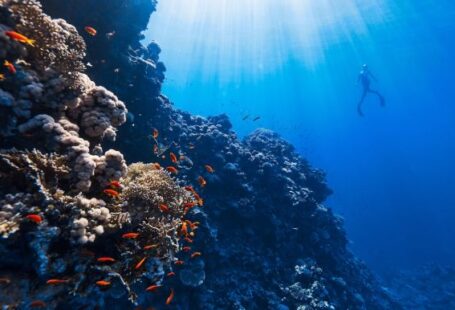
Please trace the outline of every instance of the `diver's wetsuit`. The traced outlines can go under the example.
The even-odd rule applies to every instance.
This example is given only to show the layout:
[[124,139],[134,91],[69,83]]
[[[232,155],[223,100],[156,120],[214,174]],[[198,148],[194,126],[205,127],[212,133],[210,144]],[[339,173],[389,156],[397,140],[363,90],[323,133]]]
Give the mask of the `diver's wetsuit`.
[[370,77],[376,80],[375,78],[368,69],[364,67],[360,73],[359,74],[358,81],[362,82],[363,91],[362,95],[357,107],[359,115],[363,117],[362,106],[362,105],[368,93],[372,93],[377,95],[378,96],[380,100],[381,106],[385,106],[385,100],[383,96],[378,92],[374,90],[373,91],[370,87],[371,82]]

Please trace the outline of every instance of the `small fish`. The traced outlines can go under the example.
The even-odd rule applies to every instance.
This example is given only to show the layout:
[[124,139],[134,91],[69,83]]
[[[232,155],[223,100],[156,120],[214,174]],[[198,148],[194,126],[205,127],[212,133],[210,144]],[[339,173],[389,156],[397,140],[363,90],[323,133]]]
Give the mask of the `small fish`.
[[194,192],[194,188],[191,186],[185,186],[184,189],[191,192]]
[[201,176],[199,176],[198,179],[198,181],[201,187],[205,187],[207,184],[206,180]]
[[153,152],[156,156],[159,152],[159,148],[157,144],[156,143],[153,147]]
[[153,131],[153,138],[156,139],[158,138],[159,134],[159,133],[158,129],[154,128]]
[[46,307],[46,303],[44,301],[40,300],[35,300],[31,302],[29,306],[32,308],[42,308]]
[[41,216],[36,214],[30,214],[25,217],[25,218],[37,224],[40,224],[43,220]]
[[248,119],[250,115],[248,114],[246,115],[241,119],[244,121]]
[[187,252],[191,251],[191,247],[187,246],[186,246],[181,249],[185,252]]
[[187,236],[188,234],[188,226],[186,222],[184,222],[183,221],[182,226],[180,230],[180,234],[183,236]]
[[174,289],[171,288],[170,294],[169,295],[166,300],[166,305],[169,305],[172,301],[174,297]]
[[184,160],[187,158],[183,155],[180,155],[179,158],[179,160],[183,161]]
[[0,74],[0,81],[6,80],[5,79],[5,75],[4,74]]
[[101,257],[97,259],[97,262],[104,263],[108,263],[115,262],[115,259],[111,257]]
[[184,240],[189,243],[193,243],[193,240],[188,237],[185,237]]
[[171,277],[175,276],[175,272],[169,272],[168,274],[167,272],[167,277]]
[[168,166],[166,169],[167,171],[171,173],[176,175],[178,174],[178,170],[174,167],[172,166]]
[[5,34],[6,35],[11,39],[22,43],[27,44],[31,46],[34,46],[35,40],[32,40],[21,34],[14,31],[6,31]]
[[117,190],[110,189],[107,189],[103,190],[104,194],[106,194],[106,195],[114,198],[118,198],[119,196],[119,192],[115,191]]
[[90,68],[94,66],[89,62],[88,63],[87,61],[86,66]]
[[154,169],[159,170],[161,169],[161,165],[158,163],[153,163],[153,165]]
[[92,36],[96,36],[97,32],[97,30],[90,26],[86,26],[85,28],[84,26],[84,29],[88,34]]
[[262,118],[259,116],[258,116],[254,118],[253,121],[254,122]]
[[147,245],[142,248],[145,250],[149,250],[154,249],[159,247],[159,244],[154,244],[150,245]]
[[161,212],[165,213],[169,213],[170,210],[168,206],[164,204],[160,204],[159,208],[161,211]]
[[185,262],[181,260],[178,260],[173,263],[176,265],[184,265],[185,263]]
[[178,161],[177,156],[172,152],[170,152],[170,158],[173,163],[177,163]]
[[0,284],[9,284],[11,281],[9,278],[0,278]]
[[115,31],[111,31],[113,32],[106,33],[106,38],[109,40],[114,36],[116,32]]
[[122,186],[120,182],[118,181],[111,181],[109,184],[110,187],[115,188],[121,188]]
[[67,279],[50,279],[45,282],[49,285],[57,285],[62,284],[69,283],[69,280]]
[[200,252],[195,252],[191,254],[191,257],[192,259],[202,255],[202,253]]
[[14,65],[7,60],[4,61],[4,66],[8,68],[8,71],[12,74],[16,74],[17,71]]
[[119,68],[115,68],[114,71],[114,73],[119,73],[120,69]]
[[195,147],[195,145],[193,144],[189,144],[188,148],[190,149],[194,149]]
[[196,205],[198,204],[194,202],[187,202],[186,204],[185,202],[183,206],[186,210],[186,208],[189,209],[195,206]]
[[150,292],[154,292],[160,288],[161,287],[163,286],[160,285],[152,285],[148,287],[147,286],[146,291]]
[[136,270],[140,269],[143,265],[145,262],[147,257],[145,257],[139,261],[134,268]]
[[103,287],[110,286],[111,284],[111,282],[110,281],[100,280],[101,281],[97,281],[96,284],[101,287]]
[[212,166],[211,166],[207,164],[204,166],[208,173],[214,173],[215,171]]
[[122,235],[122,238],[125,239],[136,239],[139,235],[139,233],[129,232],[131,233],[126,233]]

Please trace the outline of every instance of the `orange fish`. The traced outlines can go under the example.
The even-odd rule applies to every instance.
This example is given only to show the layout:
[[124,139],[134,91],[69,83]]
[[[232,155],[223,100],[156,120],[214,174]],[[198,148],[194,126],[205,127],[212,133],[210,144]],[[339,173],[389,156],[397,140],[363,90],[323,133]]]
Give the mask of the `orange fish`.
[[158,129],[154,128],[153,131],[153,138],[156,139],[158,138],[159,134],[159,133]]
[[12,281],[8,278],[0,278],[0,283],[7,284],[8,284]]
[[134,269],[137,270],[141,268],[145,262],[147,257],[145,257],[139,261],[136,265]]
[[105,189],[103,192],[107,195],[111,197],[118,198],[119,196],[119,192],[115,191],[117,190],[109,189]]
[[178,260],[173,263],[176,265],[184,265],[185,263],[185,262],[181,260]]
[[40,300],[34,300],[36,301],[32,301],[29,306],[32,308],[42,308],[46,307],[46,303],[44,301]]
[[161,211],[161,212],[166,213],[168,213],[170,210],[168,206],[164,204],[161,204],[159,207]]
[[30,214],[26,216],[26,220],[27,219],[37,224],[41,223],[43,219],[42,218],[40,215],[34,214]]
[[11,63],[9,61],[5,60],[4,62],[4,66],[8,68],[8,71],[12,74],[16,74],[16,70],[15,66]]
[[185,237],[184,240],[189,243],[193,243],[193,240],[188,237]]
[[190,192],[194,192],[194,188],[191,186],[185,186],[184,189]]
[[204,166],[208,173],[214,173],[215,171],[211,166],[207,164],[207,165]]
[[178,174],[178,171],[175,167],[169,166],[166,168],[167,171],[173,174]]
[[122,238],[125,239],[136,239],[139,235],[139,233],[129,232],[131,233],[126,233],[122,235]]
[[161,167],[159,163],[153,163],[153,167],[157,170],[161,169]]
[[167,272],[167,277],[171,277],[175,276],[175,272],[169,272],[168,274]]
[[174,297],[174,289],[171,288],[170,294],[167,298],[166,301],[166,305],[169,305],[172,301]]
[[143,250],[144,249],[145,250],[149,250],[157,248],[159,245],[160,244],[151,244],[153,245],[148,245],[144,246]]
[[68,283],[69,281],[68,279],[64,280],[65,279],[48,279],[46,283],[50,285],[55,285]]
[[186,222],[183,222],[182,225],[180,232],[182,236],[187,236],[188,234],[188,226]]
[[96,28],[95,30],[94,28],[90,26],[86,26],[85,28],[84,26],[84,29],[89,35],[94,36],[97,34]]
[[111,284],[111,282],[110,281],[100,280],[101,281],[97,281],[96,284],[99,286],[103,287],[110,286]]
[[121,188],[122,186],[120,182],[118,181],[111,181],[109,184],[110,187],[115,188]]
[[14,31],[6,31],[5,34],[6,35],[11,39],[19,42],[27,44],[31,46],[34,46],[35,40],[32,40],[21,34]]
[[181,249],[185,252],[187,252],[191,251],[191,247],[187,246],[186,246]]
[[0,74],[0,81],[6,80],[5,79],[5,78],[4,74]]
[[201,176],[199,176],[198,179],[198,181],[201,187],[205,187],[207,183],[205,179]]
[[111,257],[101,257],[97,259],[97,262],[104,263],[108,263],[115,262],[115,259]]
[[195,252],[191,254],[191,258],[195,258],[202,255],[202,253],[200,252]]
[[178,161],[177,156],[172,152],[170,152],[170,158],[173,163],[177,163]]
[[152,285],[146,288],[146,291],[150,292],[154,292],[160,288],[162,286],[160,285]]

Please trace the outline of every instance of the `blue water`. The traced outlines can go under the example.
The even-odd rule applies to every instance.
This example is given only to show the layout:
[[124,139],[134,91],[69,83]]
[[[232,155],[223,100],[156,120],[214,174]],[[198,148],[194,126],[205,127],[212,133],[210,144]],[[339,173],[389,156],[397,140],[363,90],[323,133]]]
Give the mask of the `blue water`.
[[[455,124],[454,50],[455,46],[455,2],[451,0],[336,0],[285,0],[281,1],[269,0],[160,0],[145,39],[158,41],[163,50],[161,57],[168,69],[163,91],[179,108],[205,116],[223,113],[228,113],[239,136],[244,136],[259,126],[273,129],[295,145],[297,150],[315,166],[325,170],[334,193],[326,203],[344,217],[352,250],[376,270],[417,266],[429,262],[455,264]],[[366,116],[361,119],[356,112],[356,105],[360,95],[360,86],[355,83],[362,63],[367,63],[380,82],[372,85],[385,95],[387,106],[381,109],[375,97],[367,98],[364,109]],[[261,115],[261,120],[254,122],[250,118]],[[251,115],[247,121],[241,120],[247,114]]]

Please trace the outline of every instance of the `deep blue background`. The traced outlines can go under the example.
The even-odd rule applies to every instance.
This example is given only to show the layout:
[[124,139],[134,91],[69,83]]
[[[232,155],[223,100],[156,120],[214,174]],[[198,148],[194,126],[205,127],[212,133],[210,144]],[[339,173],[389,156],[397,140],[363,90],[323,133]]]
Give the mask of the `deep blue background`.
[[[156,39],[163,49],[162,58],[168,69],[164,92],[179,108],[205,116],[226,112],[231,118],[235,129],[242,137],[258,126],[274,129],[296,146],[297,150],[315,166],[325,170],[334,194],[326,203],[344,217],[354,252],[377,270],[415,266],[429,262],[455,264],[455,89],[454,85],[455,59],[455,2],[446,0],[430,1],[343,0],[335,1],[259,0],[239,1],[215,0],[210,2],[199,0],[161,0],[151,22],[146,41]],[[386,109],[380,108],[376,98],[368,98],[365,107],[366,118],[357,117],[355,106],[361,91],[355,81],[360,67],[365,61],[380,81],[372,86],[383,92],[387,101]],[[258,122],[241,121],[245,114],[262,117]]]

